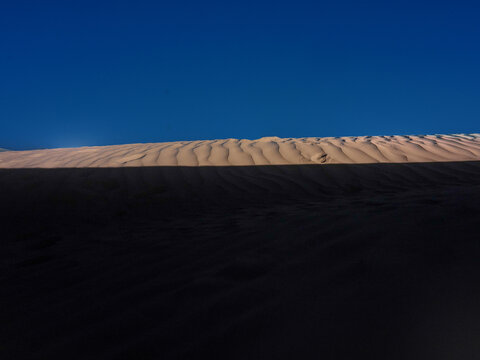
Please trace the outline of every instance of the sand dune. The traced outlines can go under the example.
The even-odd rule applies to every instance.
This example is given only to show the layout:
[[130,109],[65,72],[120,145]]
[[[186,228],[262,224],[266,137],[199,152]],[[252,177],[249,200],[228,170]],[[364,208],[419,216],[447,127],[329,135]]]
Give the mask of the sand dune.
[[0,359],[337,359],[480,359],[480,310],[478,225],[480,221],[480,135],[415,136],[237,140],[221,140],[6,152],[0,154],[0,224],[2,238],[0,256]]
[[239,166],[264,165],[344,164],[458,161],[480,160],[480,134],[459,134],[452,135],[400,136],[376,136],[321,138],[289,138],[265,137],[257,140],[233,139],[201,141],[181,141],[177,142],[137,144],[23,151],[8,151],[0,154],[0,168],[106,167],[143,166]]

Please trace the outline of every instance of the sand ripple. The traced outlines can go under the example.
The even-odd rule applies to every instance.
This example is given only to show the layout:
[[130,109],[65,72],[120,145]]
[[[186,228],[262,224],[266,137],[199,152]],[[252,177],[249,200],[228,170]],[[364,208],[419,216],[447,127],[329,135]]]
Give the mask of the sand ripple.
[[136,144],[22,151],[8,151],[0,153],[0,168],[51,168],[66,167],[70,168],[93,167],[158,166],[231,166],[327,164],[429,162],[464,161],[480,160],[480,134],[457,134],[451,135],[402,136],[379,136],[308,138],[289,138],[267,137],[255,140],[233,139],[202,141],[184,141],[163,143]]

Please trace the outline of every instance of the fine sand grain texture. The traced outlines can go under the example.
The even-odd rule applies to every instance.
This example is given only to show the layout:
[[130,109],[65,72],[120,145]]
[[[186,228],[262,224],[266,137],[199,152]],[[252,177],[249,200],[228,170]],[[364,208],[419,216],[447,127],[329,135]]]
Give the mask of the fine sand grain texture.
[[24,151],[9,151],[0,153],[0,359],[368,359],[480,359],[480,339],[480,135],[457,135],[364,137],[201,141]]

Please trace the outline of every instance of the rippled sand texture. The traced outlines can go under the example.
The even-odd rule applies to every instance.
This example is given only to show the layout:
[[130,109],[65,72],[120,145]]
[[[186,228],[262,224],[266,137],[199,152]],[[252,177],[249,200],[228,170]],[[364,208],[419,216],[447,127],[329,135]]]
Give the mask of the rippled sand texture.
[[137,144],[23,151],[9,151],[0,153],[0,168],[43,168],[66,167],[112,167],[135,166],[233,166],[266,165],[332,164],[430,162],[480,160],[480,134],[458,134],[452,135],[403,136],[379,136],[311,138],[289,138],[267,137],[256,140],[236,139]]
[[0,152],[0,359],[96,360],[115,359],[169,360],[212,359],[328,359],[408,360],[413,359],[480,359],[480,250],[479,241],[480,205],[480,135],[439,135],[431,136],[362,137],[202,141]]

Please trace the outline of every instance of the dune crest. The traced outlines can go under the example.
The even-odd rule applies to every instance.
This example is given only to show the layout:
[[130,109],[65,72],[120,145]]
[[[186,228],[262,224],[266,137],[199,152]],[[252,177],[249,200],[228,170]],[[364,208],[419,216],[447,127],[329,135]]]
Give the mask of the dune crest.
[[29,151],[7,151],[0,153],[0,168],[57,168],[147,166],[236,166],[271,165],[340,164],[387,163],[466,161],[480,160],[480,134],[456,134],[452,135],[328,137],[290,138],[264,137],[256,140],[234,139],[137,144],[37,150]]

